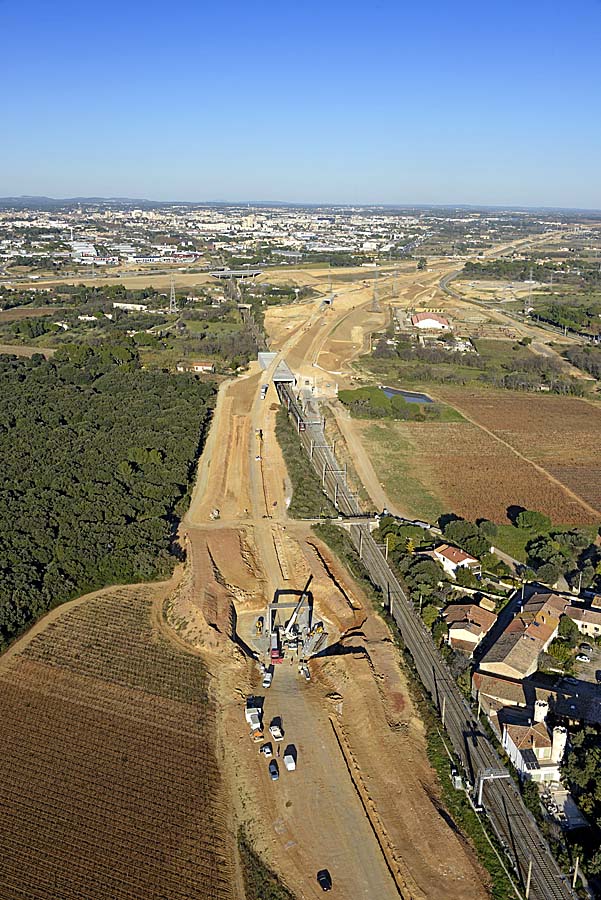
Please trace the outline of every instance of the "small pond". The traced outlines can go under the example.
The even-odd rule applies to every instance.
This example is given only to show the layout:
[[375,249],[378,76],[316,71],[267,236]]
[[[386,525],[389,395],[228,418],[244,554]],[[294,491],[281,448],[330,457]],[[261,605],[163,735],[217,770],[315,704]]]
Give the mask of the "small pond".
[[380,387],[387,397],[391,398],[395,395],[402,395],[407,402],[414,403],[431,403],[434,401],[428,395],[423,393],[406,391],[385,386]]

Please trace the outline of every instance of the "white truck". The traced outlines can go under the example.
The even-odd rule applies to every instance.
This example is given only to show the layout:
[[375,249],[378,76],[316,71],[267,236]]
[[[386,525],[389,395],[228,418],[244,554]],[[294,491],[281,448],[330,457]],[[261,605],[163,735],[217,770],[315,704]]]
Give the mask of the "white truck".
[[287,771],[292,771],[296,769],[296,761],[294,755],[291,753],[285,753],[283,759],[285,767]]
[[262,709],[256,702],[255,697],[249,697],[246,702],[245,714],[245,718],[251,729],[250,734],[254,742],[262,741],[264,736],[262,722]]

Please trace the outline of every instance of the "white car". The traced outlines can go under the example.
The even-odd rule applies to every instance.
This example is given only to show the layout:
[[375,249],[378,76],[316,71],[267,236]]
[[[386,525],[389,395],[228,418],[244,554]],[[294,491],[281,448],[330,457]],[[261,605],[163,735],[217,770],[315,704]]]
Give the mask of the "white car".
[[284,733],[282,729],[281,724],[279,719],[274,719],[269,727],[269,731],[276,742],[282,741],[284,737]]
[[263,675],[262,686],[266,689],[270,687],[273,679],[273,673],[268,668]]
[[266,743],[260,748],[259,752],[267,758],[271,758],[273,755],[272,745],[270,743]]
[[591,657],[583,653],[582,653],[578,655],[577,655],[576,659],[578,662],[585,663],[590,663],[591,661]]

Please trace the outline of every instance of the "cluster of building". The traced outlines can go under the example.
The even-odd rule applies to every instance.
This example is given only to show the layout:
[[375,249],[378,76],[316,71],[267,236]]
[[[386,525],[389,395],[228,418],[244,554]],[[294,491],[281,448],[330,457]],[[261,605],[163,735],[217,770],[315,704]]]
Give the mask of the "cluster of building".
[[[568,617],[576,628],[583,647],[592,652],[597,639],[601,637],[601,595],[576,596],[529,585],[515,594],[497,615],[495,601],[484,591],[462,589],[463,597],[448,604],[442,613],[447,629],[447,641],[451,648],[465,655],[472,663],[472,696],[488,720],[506,754],[522,778],[544,785],[543,799],[549,811],[566,827],[578,827],[588,824],[561,783],[561,765],[571,729],[584,724],[601,726],[601,689],[592,676],[564,676],[562,666],[546,653],[559,634],[561,618]],[[442,542],[426,554],[441,564],[446,574],[454,580],[462,567],[477,575],[481,573],[479,560],[457,547]]]
[[560,783],[560,765],[565,749],[570,727],[583,723],[601,725],[601,692],[597,684],[587,680],[563,676],[559,665],[556,671],[539,671],[540,660],[558,635],[561,618],[565,615],[574,623],[582,639],[592,642],[601,635],[601,595],[584,599],[547,590],[533,590],[527,598],[521,591],[498,616],[485,603],[467,602],[451,603],[444,612],[450,646],[467,654],[476,662],[472,677],[472,695],[486,716],[512,762],[522,777],[538,782]]
[[[210,269],[220,261],[236,259],[236,265],[267,263],[298,263],[305,258],[346,256],[368,259],[441,251],[450,242],[438,239],[450,227],[458,236],[459,255],[477,252],[495,241],[515,236],[516,223],[510,214],[489,211],[372,207],[314,207],[196,204],[163,204],[92,200],[77,202],[54,203],[47,209],[18,203],[18,208],[0,204],[0,266],[18,258],[36,263],[36,259],[72,266],[141,266],[163,264],[200,264]],[[531,226],[542,225],[533,215]],[[449,327],[439,323],[424,327]]]

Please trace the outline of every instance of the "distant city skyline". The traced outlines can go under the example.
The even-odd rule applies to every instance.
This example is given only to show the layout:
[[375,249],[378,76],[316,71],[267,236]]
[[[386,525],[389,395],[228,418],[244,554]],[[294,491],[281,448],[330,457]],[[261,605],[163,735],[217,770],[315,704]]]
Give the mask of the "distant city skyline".
[[46,201],[52,203],[91,203],[105,204],[120,203],[130,206],[137,203],[164,206],[171,205],[233,207],[267,208],[271,207],[296,208],[352,208],[396,210],[404,211],[413,209],[434,210],[468,210],[479,211],[494,210],[514,212],[538,212],[536,211],[587,213],[601,214],[601,207],[528,206],[523,204],[494,204],[458,203],[384,202],[365,203],[314,201],[293,201],[278,199],[236,198],[229,200],[209,198],[199,199],[180,198],[160,199],[151,197],[99,196],[56,196],[23,194],[10,196],[0,196],[0,203],[23,202],[23,207],[27,209],[25,201],[31,201],[31,207],[35,208],[38,202],[41,206]]
[[102,9],[65,2],[51,8],[36,0],[28,5],[0,4],[0,25],[4,38],[0,69],[5,87],[0,165],[0,196],[125,197],[167,202],[276,202],[331,205],[470,206],[596,210],[601,209],[601,121],[599,115],[601,4],[596,0],[571,4],[508,1],[502,7],[488,8],[473,0],[451,5],[438,0],[415,7],[384,0],[374,5],[309,0],[301,8],[265,3],[258,9],[235,1],[222,9],[186,2],[169,9],[155,2],[120,4],[107,0]]

